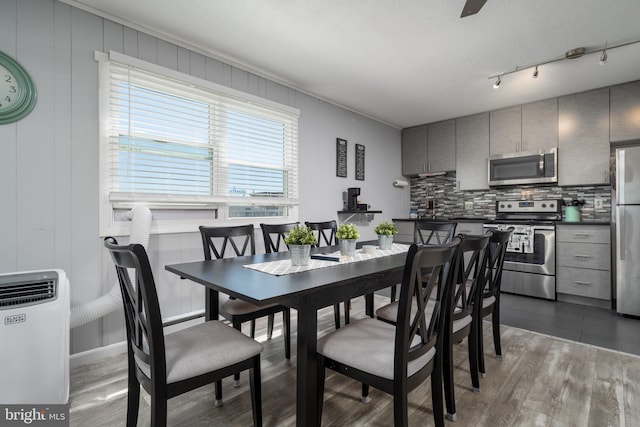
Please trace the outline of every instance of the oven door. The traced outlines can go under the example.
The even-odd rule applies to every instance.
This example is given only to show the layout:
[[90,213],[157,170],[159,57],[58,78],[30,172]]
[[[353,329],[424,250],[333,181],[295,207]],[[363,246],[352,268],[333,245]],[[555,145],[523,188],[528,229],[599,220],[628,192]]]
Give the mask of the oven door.
[[[524,253],[507,250],[503,270],[548,275],[555,275],[555,230],[553,226],[547,225],[532,226],[533,232],[533,251],[530,253]],[[510,225],[484,224],[485,229],[506,229]]]
[[547,275],[555,275],[555,230],[549,226],[533,226],[533,232],[534,240],[532,253],[525,253],[507,252],[505,256],[504,269],[506,270],[531,273]]

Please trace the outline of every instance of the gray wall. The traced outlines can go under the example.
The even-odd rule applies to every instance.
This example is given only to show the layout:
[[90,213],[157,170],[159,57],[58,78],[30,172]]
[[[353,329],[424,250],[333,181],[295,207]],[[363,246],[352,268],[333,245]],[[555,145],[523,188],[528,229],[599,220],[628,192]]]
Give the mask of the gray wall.
[[[62,268],[70,278],[72,306],[94,299],[110,289],[115,280],[112,266],[98,233],[98,73],[93,51],[112,50],[301,109],[299,126],[300,198],[300,221],[334,219],[342,204],[341,193],[349,187],[362,187],[362,200],[383,211],[361,234],[363,238],[374,238],[373,227],[378,221],[406,216],[409,208],[409,189],[392,188],[392,181],[401,177],[400,131],[224,63],[53,0],[1,0],[0,5],[0,50],[15,58],[27,69],[37,85],[38,101],[33,113],[17,123],[0,126],[0,141],[3,151],[0,161],[0,200],[4,201],[0,214],[0,273],[37,269]],[[164,264],[200,259],[201,255],[200,238],[196,233],[152,235],[149,247],[164,317],[202,309],[204,292],[200,286],[183,281],[164,271]],[[124,335],[122,315],[118,313],[72,330],[72,353],[123,341]],[[335,178],[335,137],[347,139],[349,143],[349,177]],[[366,181],[354,180],[354,143],[366,145]]]

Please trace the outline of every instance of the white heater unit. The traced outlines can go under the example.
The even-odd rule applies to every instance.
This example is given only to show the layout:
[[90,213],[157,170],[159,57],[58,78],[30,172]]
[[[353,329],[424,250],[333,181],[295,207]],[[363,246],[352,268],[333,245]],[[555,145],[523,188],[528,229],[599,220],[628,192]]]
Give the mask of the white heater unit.
[[0,355],[0,404],[68,404],[69,390],[69,329],[70,307],[69,284],[65,271],[60,270],[50,270],[0,274],[0,341],[2,348]]

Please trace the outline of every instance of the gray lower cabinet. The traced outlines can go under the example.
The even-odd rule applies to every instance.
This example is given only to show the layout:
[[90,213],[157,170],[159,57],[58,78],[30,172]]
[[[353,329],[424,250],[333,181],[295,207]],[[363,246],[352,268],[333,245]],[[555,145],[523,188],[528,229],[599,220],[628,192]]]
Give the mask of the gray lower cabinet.
[[459,190],[481,190],[488,189],[489,124],[489,113],[481,113],[475,115],[463,117],[456,120],[456,176],[458,181],[457,185]]
[[399,242],[409,243],[413,242],[414,232],[414,221],[410,220],[398,220],[394,222],[399,231],[394,237],[394,241]]
[[610,308],[611,292],[611,264],[610,227],[606,225],[568,225],[558,224],[556,230],[556,288],[558,300],[605,307]]
[[562,186],[604,184],[609,184],[609,161],[610,155],[609,132],[609,87],[592,91],[566,96],[559,98],[558,141],[558,184]]
[[417,127],[406,128],[402,130],[402,174],[406,176],[411,176],[426,172],[426,167],[428,163],[427,125],[415,126]]
[[610,87],[610,123],[611,129],[610,134],[610,138],[612,142],[640,139],[640,81]]
[[477,222],[470,222],[458,221],[457,224],[455,234],[461,234],[480,235],[484,234],[483,223],[479,221]]

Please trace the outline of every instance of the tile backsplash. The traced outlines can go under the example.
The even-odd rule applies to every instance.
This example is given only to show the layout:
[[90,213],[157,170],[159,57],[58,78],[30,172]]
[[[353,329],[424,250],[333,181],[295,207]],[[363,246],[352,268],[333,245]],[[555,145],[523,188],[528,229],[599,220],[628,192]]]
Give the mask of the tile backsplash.
[[[611,221],[611,189],[610,185],[570,187],[548,186],[517,186],[492,188],[488,190],[472,191],[456,190],[456,177],[452,173],[445,176],[425,177],[412,177],[410,182],[411,188],[411,211],[415,210],[420,217],[448,218],[453,217],[465,217],[483,219],[495,219],[495,201],[504,199],[519,200],[562,199],[568,204],[574,199],[584,200],[585,204],[581,207],[581,219],[586,222],[593,221]],[[601,202],[602,207],[595,208],[596,201]],[[433,209],[429,209],[429,201],[433,201]]]

